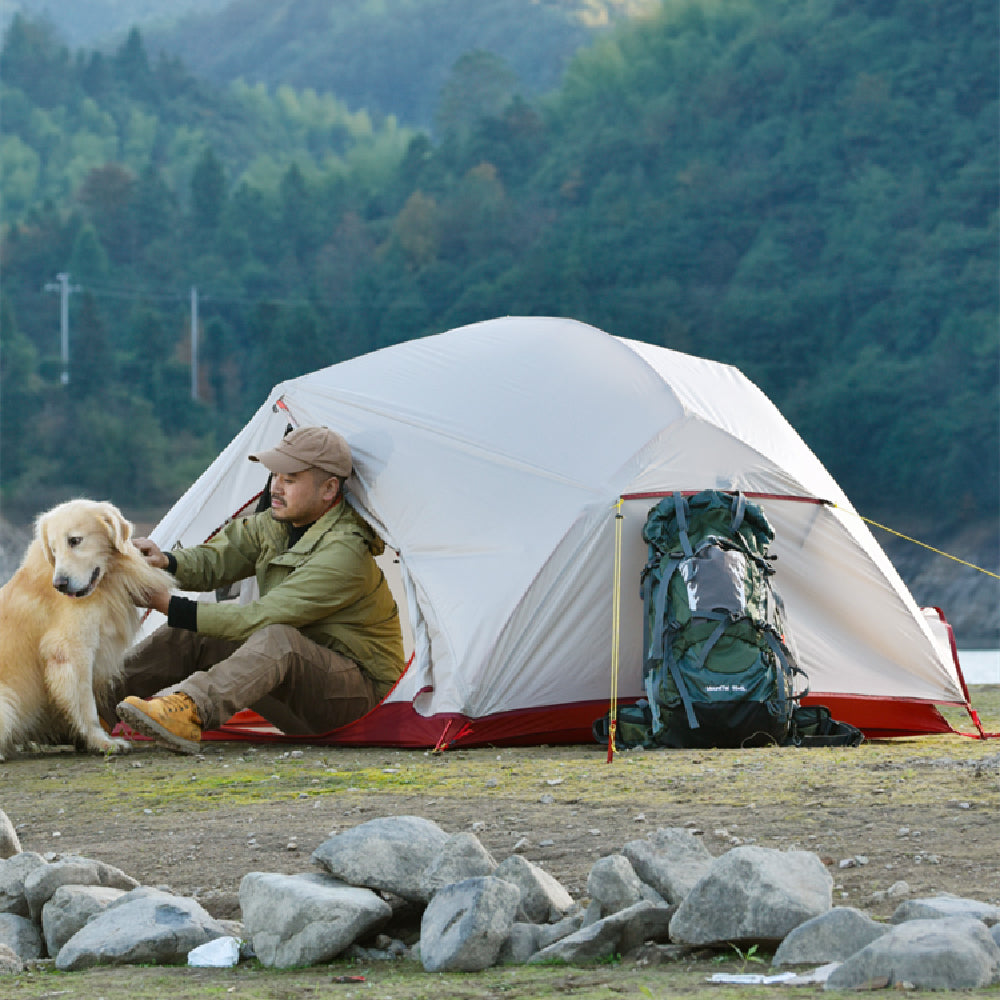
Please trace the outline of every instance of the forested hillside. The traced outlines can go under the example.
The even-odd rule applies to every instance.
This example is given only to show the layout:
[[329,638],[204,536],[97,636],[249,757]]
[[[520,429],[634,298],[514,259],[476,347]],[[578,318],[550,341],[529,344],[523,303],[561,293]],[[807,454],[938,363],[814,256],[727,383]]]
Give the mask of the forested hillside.
[[219,13],[193,12],[173,25],[148,33],[150,49],[179,53],[198,74],[221,83],[237,79],[274,86],[281,84],[332,92],[352,107],[364,107],[374,115],[391,114],[407,125],[447,128],[447,122],[435,122],[441,89],[469,82],[451,79],[454,64],[471,52],[488,53],[492,58],[493,85],[501,98],[516,93],[534,95],[556,86],[572,55],[611,23],[655,10],[657,0],[438,0],[337,0],[235,0]]
[[[214,89],[171,59],[150,59],[138,32],[112,54],[68,53],[40,27],[16,21],[3,47],[3,234],[0,369],[3,502],[29,513],[73,490],[151,507],[172,500],[279,380],[385,345],[500,314],[562,314],[610,331],[738,365],[772,397],[865,513],[930,536],[968,521],[994,521],[998,505],[998,10],[993,0],[775,0],[759,2],[667,2],[655,16],[619,28],[574,58],[557,89],[541,98],[496,101],[497,62],[479,52],[463,60],[465,87],[441,95],[441,134],[412,133],[312,92],[248,87]],[[59,295],[44,289],[62,271],[71,275],[72,358],[68,386],[59,379]],[[188,334],[191,285],[199,288],[202,348],[197,402],[191,399]]]

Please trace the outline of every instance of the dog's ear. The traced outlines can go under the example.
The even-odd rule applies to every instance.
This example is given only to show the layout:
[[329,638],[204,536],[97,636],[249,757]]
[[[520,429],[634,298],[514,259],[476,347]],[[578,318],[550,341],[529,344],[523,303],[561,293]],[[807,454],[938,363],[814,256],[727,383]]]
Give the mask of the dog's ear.
[[123,517],[121,513],[112,504],[105,504],[100,516],[115,549],[124,554],[130,553],[133,547],[131,541],[133,530],[133,525]]
[[43,514],[36,520],[36,536],[40,543],[45,557],[51,566],[55,566],[55,555],[50,541],[49,532],[49,514]]

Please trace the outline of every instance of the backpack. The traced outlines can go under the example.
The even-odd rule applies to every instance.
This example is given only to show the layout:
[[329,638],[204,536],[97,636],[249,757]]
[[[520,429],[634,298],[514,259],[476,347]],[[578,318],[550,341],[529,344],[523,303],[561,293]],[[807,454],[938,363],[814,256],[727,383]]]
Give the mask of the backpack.
[[822,705],[798,706],[794,711],[784,745],[803,747],[858,747],[865,739],[863,732],[850,724],[833,719],[828,708]]
[[652,738],[658,745],[677,747],[739,747],[780,744],[786,741],[798,700],[806,691],[795,691],[795,674],[803,677],[786,642],[782,602],[771,584],[774,557],[767,550],[775,535],[762,509],[739,493],[706,490],[688,498],[679,493],[663,498],[648,514],[642,533],[650,554],[640,582],[644,606],[644,686],[652,716]]

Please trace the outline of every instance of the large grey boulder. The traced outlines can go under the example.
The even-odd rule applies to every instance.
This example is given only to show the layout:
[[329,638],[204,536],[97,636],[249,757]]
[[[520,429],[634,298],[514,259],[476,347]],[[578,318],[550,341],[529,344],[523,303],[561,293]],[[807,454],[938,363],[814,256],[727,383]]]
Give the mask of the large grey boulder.
[[816,855],[800,851],[785,852],[754,846],[742,846],[734,849],[716,859],[707,873],[690,891],[681,903],[671,923],[670,936],[673,943],[696,946],[742,942],[780,942],[797,926],[828,911],[832,905],[832,878]]
[[592,962],[615,955],[624,955],[651,940],[666,942],[671,918],[677,908],[667,904],[656,904],[643,900],[630,907],[590,924],[535,953],[529,960],[529,964],[559,961],[570,964]]
[[56,959],[56,967],[66,972],[100,965],[159,964],[180,964],[186,962],[188,952],[214,938],[224,936],[225,930],[193,899],[143,887],[126,893],[95,916],[63,945]]
[[0,808],[0,859],[7,859],[21,852],[21,845],[16,831],[11,821],[5,812]]
[[789,965],[821,965],[845,960],[888,931],[889,927],[872,919],[862,911],[851,907],[835,907],[827,912],[809,920],[792,930],[781,943],[774,955],[772,962],[774,966]]
[[685,828],[661,828],[644,840],[637,840],[626,843],[622,851],[641,881],[652,888],[669,903],[680,903],[697,882],[708,872],[715,860],[704,845],[703,841]]
[[0,862],[0,913],[12,913],[28,917],[30,912],[24,889],[25,880],[35,869],[46,866],[46,861],[41,855],[34,852],[22,852]]
[[243,877],[240,887],[240,898],[245,932],[250,936],[255,954],[263,965],[281,968],[310,965],[328,961],[350,946],[355,939],[385,923],[393,913],[388,903],[369,889],[346,885],[325,874],[289,875],[253,872]]
[[503,879],[516,885],[520,892],[521,911],[529,922],[542,923],[558,921],[575,908],[576,904],[566,889],[550,874],[520,855],[511,855],[497,866],[493,873],[495,877]]
[[424,901],[423,874],[448,840],[448,834],[433,821],[414,816],[401,816],[376,819],[330,837],[313,852],[312,858],[334,876],[351,885],[392,892],[406,900]]
[[22,961],[35,960],[44,956],[44,942],[36,924],[27,917],[9,913],[2,913],[0,917],[0,944],[5,945],[12,949]]
[[421,924],[420,949],[421,962],[427,971],[480,971],[495,964],[502,948],[512,932],[520,901],[520,891],[512,882],[492,876],[469,879],[443,887],[433,897],[425,910]]
[[85,886],[61,885],[43,907],[41,917],[41,925],[49,957],[56,958],[63,945],[81,929],[94,915],[103,911],[111,903],[125,895],[125,890],[117,888],[91,885]]
[[139,887],[139,882],[119,869],[100,861],[74,856],[67,856],[42,867],[36,868],[24,880],[24,893],[28,903],[30,916],[36,921],[40,920],[43,907],[59,887],[65,885],[90,885],[116,888],[128,891]]
[[424,870],[421,881],[422,898],[429,900],[437,890],[445,886],[470,878],[490,875],[497,868],[497,863],[475,835],[467,832],[461,832],[447,838],[436,855]]
[[890,919],[890,923],[897,924],[916,919],[936,919],[952,917],[967,917],[980,920],[990,928],[1000,922],[1000,908],[977,900],[959,897],[949,894],[943,894],[938,896],[907,900],[899,904]]
[[825,984],[826,989],[855,989],[884,978],[889,986],[910,982],[918,989],[974,989],[987,987],[1000,981],[1000,947],[993,939],[988,928],[980,920],[966,917],[910,920],[895,926],[835,969]]
[[592,867],[588,877],[587,890],[589,897],[600,905],[603,917],[627,908],[644,899],[654,903],[663,903],[664,900],[656,890],[644,883],[637,875],[628,859],[622,854],[605,856],[597,860]]

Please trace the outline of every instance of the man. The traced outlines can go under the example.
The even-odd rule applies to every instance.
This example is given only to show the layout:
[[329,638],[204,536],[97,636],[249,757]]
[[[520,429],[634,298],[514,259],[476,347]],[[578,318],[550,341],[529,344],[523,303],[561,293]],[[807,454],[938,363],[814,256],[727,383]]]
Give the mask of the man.
[[179,751],[197,753],[203,729],[215,729],[239,710],[249,707],[288,734],[320,734],[347,724],[376,706],[404,671],[399,611],[375,558],[385,547],[370,527],[344,500],[343,487],[352,470],[351,451],[344,437],[322,426],[293,430],[273,449],[249,457],[271,471],[271,510],[234,520],[207,543],[167,554],[146,538],[136,542],[150,564],[173,572],[181,589],[204,593],[255,575],[261,597],[249,604],[197,602],[163,591],[149,597],[148,606],[167,615],[167,623],[131,651],[117,692],[130,694],[116,706],[118,717],[136,730]]

